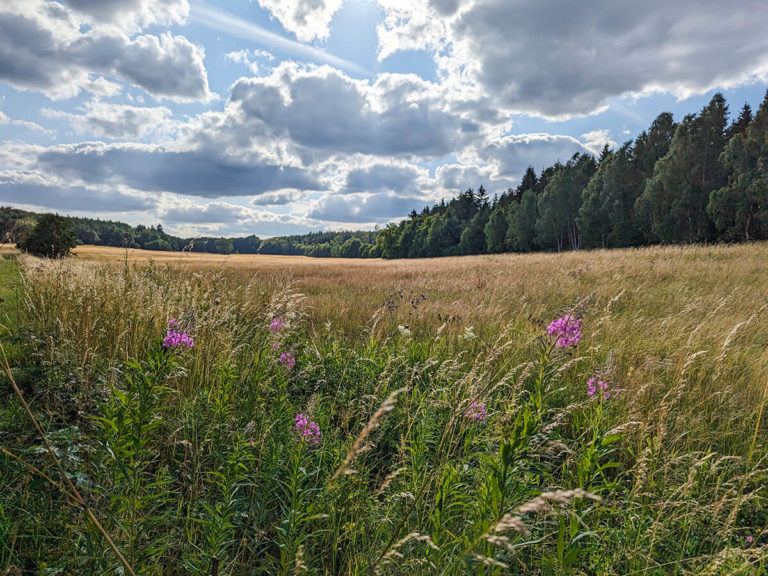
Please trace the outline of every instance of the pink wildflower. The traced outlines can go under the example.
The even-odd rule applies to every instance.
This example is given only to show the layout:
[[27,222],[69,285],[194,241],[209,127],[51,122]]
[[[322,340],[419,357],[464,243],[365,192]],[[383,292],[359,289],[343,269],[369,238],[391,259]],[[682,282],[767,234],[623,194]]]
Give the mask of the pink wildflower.
[[275,351],[279,350],[280,346],[280,343],[278,342],[274,342],[271,344],[271,348],[274,352]]
[[284,326],[282,319],[278,317],[274,317],[271,322],[269,329],[274,333],[276,333],[280,331]]
[[470,407],[465,411],[465,416],[471,419],[476,421],[480,421],[484,419],[486,415],[486,408],[485,403],[474,401],[470,405]]
[[754,540],[753,536],[749,535],[750,536],[746,536],[746,542],[749,546],[750,545],[754,542]]
[[603,398],[607,400],[613,395],[614,397],[618,396],[619,391],[618,389],[611,392],[607,383],[601,380],[597,380],[593,377],[588,380],[587,385],[587,394],[591,396],[595,395],[598,391],[602,394]]
[[176,319],[172,318],[169,322],[167,332],[163,342],[163,346],[168,349],[187,348],[192,348],[194,344],[193,338],[188,334],[180,329]]
[[567,348],[572,346],[576,346],[582,337],[581,329],[582,322],[571,315],[566,315],[550,323],[547,329],[547,333],[556,338],[556,344],[558,347]]
[[281,364],[285,365],[289,370],[293,368],[295,364],[296,360],[290,352],[285,352],[281,354],[280,359]]
[[295,430],[301,439],[312,445],[318,445],[320,441],[320,432],[319,425],[315,422],[309,420],[305,415],[300,413],[295,417]]

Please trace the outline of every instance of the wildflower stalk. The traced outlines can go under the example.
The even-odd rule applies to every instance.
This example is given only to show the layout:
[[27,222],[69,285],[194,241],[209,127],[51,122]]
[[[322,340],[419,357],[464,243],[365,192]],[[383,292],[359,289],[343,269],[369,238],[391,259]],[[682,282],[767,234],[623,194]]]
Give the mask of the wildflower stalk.
[[[97,529],[103,536],[124,567],[131,576],[136,576],[132,567],[109,535],[95,516],[67,474],[55,453],[47,437],[38,421],[33,414],[14,378],[3,346],[0,343],[0,351],[3,357],[3,369],[10,382],[15,393],[36,430],[42,438],[48,452],[58,469],[61,476],[69,491],[64,491],[65,495],[72,497],[76,503],[84,512]],[[62,488],[56,482],[52,485]]]
[[750,463],[751,462],[759,431],[765,406],[768,401],[768,381],[767,379],[760,405],[756,422],[752,440],[750,446],[747,459]]

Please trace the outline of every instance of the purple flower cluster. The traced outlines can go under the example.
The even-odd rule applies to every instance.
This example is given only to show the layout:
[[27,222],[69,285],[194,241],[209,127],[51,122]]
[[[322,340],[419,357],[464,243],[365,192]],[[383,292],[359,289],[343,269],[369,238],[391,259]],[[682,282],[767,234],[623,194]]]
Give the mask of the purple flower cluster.
[[612,397],[618,397],[620,389],[609,390],[609,385],[605,382],[597,379],[593,377],[588,380],[587,387],[587,395],[592,396],[599,392],[606,400]]
[[192,337],[181,329],[176,319],[172,318],[169,322],[167,332],[163,342],[163,346],[169,349],[188,348],[192,348],[194,344],[194,341]]
[[296,361],[293,355],[289,352],[283,352],[280,357],[280,363],[284,365],[289,370],[294,367]]
[[567,348],[572,346],[576,346],[582,337],[581,329],[582,327],[582,322],[571,315],[566,315],[548,324],[547,333],[551,336],[556,338],[556,345],[563,348]]
[[306,415],[299,413],[295,419],[295,430],[301,439],[305,441],[309,444],[316,445],[320,444],[320,432],[319,425],[315,422],[309,420]]
[[477,421],[480,421],[484,419],[486,415],[486,407],[485,403],[474,401],[470,405],[470,406],[465,412],[465,416],[470,419]]
[[277,333],[278,332],[284,327],[284,323],[282,319],[278,317],[274,317],[271,322],[269,328],[273,333]]

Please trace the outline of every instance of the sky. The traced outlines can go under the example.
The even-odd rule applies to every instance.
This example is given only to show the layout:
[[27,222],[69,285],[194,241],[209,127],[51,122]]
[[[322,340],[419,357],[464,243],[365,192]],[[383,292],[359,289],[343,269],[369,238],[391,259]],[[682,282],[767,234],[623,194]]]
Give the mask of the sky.
[[595,152],[637,137],[664,110],[679,119],[702,108],[716,91],[724,92],[734,117],[745,102],[757,108],[768,86],[768,15],[763,0],[642,0],[233,0],[0,0],[0,205],[162,226],[175,235],[271,236],[340,229],[373,229],[481,183],[492,196],[516,185],[529,164],[538,171],[577,152]]

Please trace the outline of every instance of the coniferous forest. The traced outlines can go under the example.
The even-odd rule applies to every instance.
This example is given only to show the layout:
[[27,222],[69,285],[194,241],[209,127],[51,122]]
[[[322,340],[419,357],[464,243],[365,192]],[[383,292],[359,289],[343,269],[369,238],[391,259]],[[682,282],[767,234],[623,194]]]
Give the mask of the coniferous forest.
[[510,252],[557,251],[585,248],[615,248],[647,245],[750,241],[768,238],[768,92],[756,114],[747,103],[730,123],[729,108],[723,96],[718,92],[700,112],[688,115],[677,124],[670,113],[661,113],[646,131],[615,149],[604,148],[598,158],[579,152],[563,163],[559,161],[538,173],[530,166],[517,187],[491,198],[483,186],[468,190],[452,200],[411,214],[408,218],[379,232],[377,242],[383,258],[410,258]]

